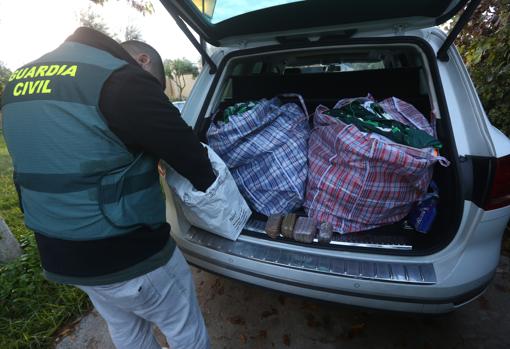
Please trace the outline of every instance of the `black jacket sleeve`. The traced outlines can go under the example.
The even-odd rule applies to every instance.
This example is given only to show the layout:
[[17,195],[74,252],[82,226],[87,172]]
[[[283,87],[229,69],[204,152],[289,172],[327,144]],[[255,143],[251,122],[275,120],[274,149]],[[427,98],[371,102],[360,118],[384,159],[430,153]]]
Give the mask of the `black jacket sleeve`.
[[181,117],[177,108],[168,100],[158,80],[138,67],[128,65],[115,73],[105,82],[101,95],[99,107],[109,127],[131,151],[146,151],[164,160],[178,172],[189,180],[197,190],[204,191],[214,182],[215,176],[205,148],[200,143],[197,137]]

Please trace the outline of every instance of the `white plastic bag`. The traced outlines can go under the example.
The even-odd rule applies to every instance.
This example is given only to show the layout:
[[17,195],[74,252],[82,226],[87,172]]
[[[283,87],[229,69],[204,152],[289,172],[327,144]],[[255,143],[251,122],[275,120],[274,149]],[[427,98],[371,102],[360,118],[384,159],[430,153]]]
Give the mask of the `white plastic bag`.
[[166,182],[175,194],[176,198],[180,205],[184,215],[191,224],[198,227],[231,240],[236,240],[252,213],[246,202],[240,193],[235,182],[226,165],[216,153],[208,146],[204,145],[208,151],[208,155],[215,173],[217,177],[213,184],[208,188],[206,192],[197,191],[189,181],[167,165]]

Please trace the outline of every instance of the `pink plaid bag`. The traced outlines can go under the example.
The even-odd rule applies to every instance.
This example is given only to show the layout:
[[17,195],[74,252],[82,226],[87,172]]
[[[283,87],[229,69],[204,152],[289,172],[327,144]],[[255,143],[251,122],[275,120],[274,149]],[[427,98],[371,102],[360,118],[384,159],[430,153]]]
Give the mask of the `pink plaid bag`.
[[[449,163],[445,158],[435,155],[434,149],[430,148],[419,149],[399,144],[379,135],[361,132],[355,125],[348,125],[324,113],[329,109],[323,106],[318,106],[315,113],[313,130],[309,140],[309,172],[306,195],[304,206],[308,216],[319,222],[330,222],[336,232],[345,233],[369,230],[380,226],[397,222],[405,217],[409,212],[413,203],[421,199],[426,192],[433,173],[433,165],[438,162],[447,167]],[[433,132],[424,116],[410,105],[394,97],[379,103],[391,116],[397,110],[400,114],[395,119],[408,124],[422,125],[421,129],[427,132]],[[345,105],[350,100],[340,100],[336,106]],[[390,104],[399,110],[389,108]]]

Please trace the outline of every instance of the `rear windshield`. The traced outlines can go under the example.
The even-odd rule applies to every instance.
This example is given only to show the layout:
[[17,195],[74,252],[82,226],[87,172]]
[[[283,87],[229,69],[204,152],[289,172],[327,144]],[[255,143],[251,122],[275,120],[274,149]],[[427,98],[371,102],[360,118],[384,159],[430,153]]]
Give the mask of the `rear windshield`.
[[275,6],[297,2],[304,0],[224,0],[192,0],[193,4],[195,5],[208,21],[214,24],[233,17],[258,10]]

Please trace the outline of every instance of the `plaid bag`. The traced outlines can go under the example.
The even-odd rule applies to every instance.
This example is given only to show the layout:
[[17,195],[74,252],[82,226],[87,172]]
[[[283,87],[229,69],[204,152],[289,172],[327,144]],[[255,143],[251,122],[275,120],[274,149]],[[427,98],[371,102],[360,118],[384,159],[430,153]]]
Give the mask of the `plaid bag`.
[[[314,127],[309,138],[309,175],[304,206],[307,214],[318,222],[330,222],[337,232],[344,233],[362,231],[397,222],[405,217],[409,212],[413,203],[421,199],[426,192],[432,177],[434,163],[439,161],[445,167],[450,163],[445,159],[436,155],[433,148],[418,149],[396,143],[380,135],[362,132],[353,124],[348,125],[324,113],[329,109],[323,106],[317,106],[314,118]],[[419,125],[421,129],[432,135],[433,131],[424,117],[415,108],[400,100],[393,98],[379,103],[394,119],[409,125]],[[346,99],[338,102],[335,107],[341,107],[353,101],[353,99]],[[371,100],[370,97],[361,100]]]
[[208,143],[226,163],[238,186],[240,191],[248,202],[256,211],[265,215],[287,213],[300,207],[304,201],[305,184],[307,176],[307,162],[309,130],[308,119],[302,97],[295,95],[282,95],[286,97],[298,97],[303,108],[294,103],[282,103],[278,97],[270,100],[263,99],[252,105],[250,109],[235,115],[230,115],[227,122],[213,120],[207,134]]

